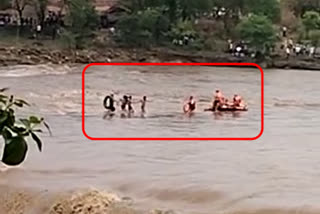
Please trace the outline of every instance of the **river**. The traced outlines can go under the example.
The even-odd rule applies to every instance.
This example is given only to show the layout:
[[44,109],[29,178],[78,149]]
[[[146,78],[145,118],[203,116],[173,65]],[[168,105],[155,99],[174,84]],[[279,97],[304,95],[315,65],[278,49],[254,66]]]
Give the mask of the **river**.
[[[51,127],[54,136],[42,134],[44,145],[43,152],[39,153],[35,145],[31,144],[27,160],[21,167],[0,171],[0,180],[1,192],[20,190],[38,192],[35,197],[45,198],[41,194],[45,191],[48,195],[90,187],[108,191],[133,198],[135,206],[140,209],[171,209],[179,213],[248,213],[252,210],[260,210],[254,213],[271,213],[275,210],[280,213],[292,209],[301,213],[319,212],[320,185],[317,184],[320,177],[320,148],[318,144],[320,119],[318,111],[320,106],[320,72],[314,71],[284,70],[264,70],[265,86],[265,125],[263,134],[257,141],[91,141],[84,136],[81,127],[82,118],[81,113],[81,77],[83,66],[74,66],[41,65],[37,66],[14,66],[0,69],[0,87],[11,87],[9,92],[30,101],[32,106],[22,111],[22,115],[33,113],[44,116]],[[85,132],[92,137],[256,137],[261,129],[261,75],[258,69],[245,68],[201,67],[176,66],[172,67],[103,66],[105,67],[91,67],[86,71],[85,92]],[[117,100],[124,94],[131,94],[136,102],[144,95],[148,96],[147,113],[141,116],[138,103],[134,105],[136,112],[132,118],[121,118],[118,112],[112,119],[103,119],[104,111],[102,104],[103,98],[110,92],[114,93]],[[249,107],[249,112],[214,114],[203,111],[210,103],[213,93],[219,87],[230,99],[236,92],[244,97]],[[189,95],[195,96],[198,102],[198,108],[194,115],[190,117],[182,114],[182,105]],[[9,196],[1,205],[15,213]],[[52,206],[46,202],[42,202],[29,209],[43,211],[43,206]],[[23,200],[15,197],[16,204]]]

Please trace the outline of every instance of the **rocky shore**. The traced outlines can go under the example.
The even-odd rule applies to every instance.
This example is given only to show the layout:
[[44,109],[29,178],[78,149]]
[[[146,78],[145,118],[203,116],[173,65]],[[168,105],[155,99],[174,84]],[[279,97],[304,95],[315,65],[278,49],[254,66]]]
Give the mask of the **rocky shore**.
[[55,64],[68,64],[77,63],[86,64],[96,62],[211,62],[253,62],[258,64],[264,68],[295,69],[320,70],[320,60],[315,58],[305,57],[292,57],[288,59],[282,56],[272,56],[268,61],[257,61],[253,59],[244,57],[241,58],[232,56],[224,53],[220,54],[209,52],[200,52],[178,51],[163,49],[137,49],[115,48],[113,47],[104,49],[90,50],[66,50],[60,49],[54,50],[41,47],[0,47],[0,66],[21,65],[27,65],[46,64],[50,63]]

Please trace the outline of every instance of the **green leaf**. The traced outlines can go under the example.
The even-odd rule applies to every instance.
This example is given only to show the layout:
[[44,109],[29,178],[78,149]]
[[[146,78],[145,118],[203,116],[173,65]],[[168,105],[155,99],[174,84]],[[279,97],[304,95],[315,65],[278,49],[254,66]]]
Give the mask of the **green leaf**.
[[0,124],[4,123],[7,119],[8,117],[8,116],[7,112],[2,112],[4,113],[0,114]]
[[49,132],[50,134],[51,137],[52,135],[52,133],[48,124],[44,121],[43,123]]
[[0,99],[6,99],[4,100],[8,99],[8,96],[0,94]]
[[3,92],[9,90],[9,88],[2,88],[1,87],[0,92]]
[[36,124],[40,124],[42,121],[42,119],[38,119],[38,118],[34,116],[30,116],[29,119],[30,123]]
[[24,138],[20,136],[16,136],[16,137],[10,139],[6,141],[5,145],[4,150],[2,161],[4,163],[7,165],[14,166],[21,164],[25,159],[28,148],[27,144]]
[[21,134],[27,131],[27,129],[23,127],[19,127],[15,126],[11,128],[12,131],[18,134]]
[[16,99],[15,102],[17,102],[23,105],[30,106],[30,104],[24,100],[20,99]]
[[23,107],[23,104],[19,102],[14,102],[14,106],[15,105],[19,107]]
[[20,119],[20,120],[24,126],[25,125],[28,129],[30,126],[30,121],[27,119]]
[[12,94],[9,99],[9,102],[12,103],[14,99],[14,96]]
[[7,122],[7,126],[10,127],[14,126],[15,122],[14,110],[13,109],[9,109],[8,119]]
[[2,135],[5,140],[11,139],[12,137],[12,135],[10,131],[6,128],[4,128],[2,132]]
[[42,143],[38,136],[35,134],[31,132],[31,135],[34,141],[36,141],[38,148],[41,153],[42,150]]

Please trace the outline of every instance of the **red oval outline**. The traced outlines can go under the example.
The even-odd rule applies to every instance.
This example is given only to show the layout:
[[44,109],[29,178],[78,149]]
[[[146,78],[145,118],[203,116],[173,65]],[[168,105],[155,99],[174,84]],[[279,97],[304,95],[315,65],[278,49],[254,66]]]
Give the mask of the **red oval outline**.
[[[262,68],[258,64],[254,63],[90,63],[83,69],[82,74],[82,131],[85,137],[90,140],[99,141],[199,141],[197,140],[206,141],[253,141],[259,139],[262,135],[264,131],[264,73]],[[260,70],[261,74],[261,129],[258,135],[254,137],[240,138],[216,138],[218,137],[210,138],[100,138],[92,137],[87,134],[85,130],[85,72],[89,67],[94,66],[109,66],[111,65],[122,65],[131,66],[135,65],[144,66],[144,65],[149,66],[230,66],[245,67],[249,66],[256,67]]]

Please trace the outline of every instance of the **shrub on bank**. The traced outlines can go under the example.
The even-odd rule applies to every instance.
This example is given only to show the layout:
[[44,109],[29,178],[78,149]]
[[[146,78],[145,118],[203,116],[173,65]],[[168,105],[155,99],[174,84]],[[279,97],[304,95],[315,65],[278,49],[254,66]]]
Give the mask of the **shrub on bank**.
[[25,159],[28,149],[26,138],[31,137],[37,145],[39,150],[42,151],[42,143],[40,139],[36,133],[41,133],[43,130],[36,128],[43,123],[49,130],[49,126],[44,122],[43,118],[39,118],[34,116],[27,118],[18,119],[16,116],[16,112],[15,107],[21,108],[29,105],[25,100],[17,99],[12,96],[7,96],[2,93],[7,89],[0,89],[0,134],[4,141],[4,149],[2,158],[2,162],[8,165],[14,166],[22,163]]
[[144,47],[159,43],[165,36],[165,32],[169,31],[170,25],[169,19],[164,15],[160,9],[147,9],[147,10],[132,14],[127,15],[121,18],[116,26],[117,30],[115,37],[117,41],[131,46],[131,45]]

